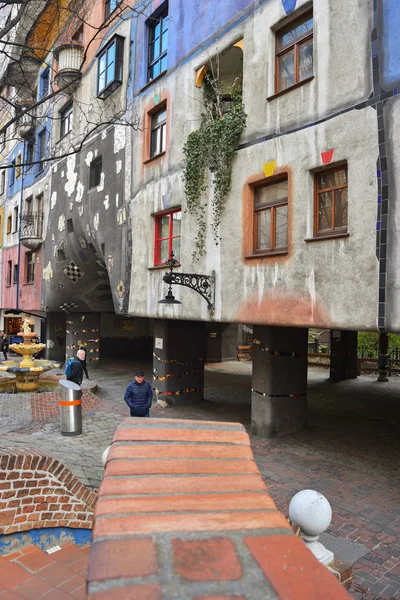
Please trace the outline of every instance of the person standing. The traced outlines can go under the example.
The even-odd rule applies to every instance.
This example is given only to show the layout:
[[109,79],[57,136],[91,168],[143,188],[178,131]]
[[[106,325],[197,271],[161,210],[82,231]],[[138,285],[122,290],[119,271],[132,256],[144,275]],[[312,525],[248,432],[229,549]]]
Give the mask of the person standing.
[[82,363],[85,358],[85,354],[83,350],[78,350],[76,357],[72,361],[69,368],[69,373],[66,377],[67,380],[75,383],[80,386],[82,382],[83,378],[83,368]]
[[80,355],[84,357],[79,359],[81,362],[83,370],[87,379],[89,379],[87,367],[86,352],[86,350],[82,342],[80,341],[78,341],[78,350],[84,353]]
[[7,353],[9,348],[9,346],[7,338],[3,330],[0,332],[1,346],[1,351],[3,352],[4,360],[7,361],[8,359]]
[[144,371],[138,370],[133,382],[129,384],[125,392],[124,399],[130,409],[130,415],[133,417],[150,417],[149,411],[152,404],[153,392],[151,386],[144,378]]

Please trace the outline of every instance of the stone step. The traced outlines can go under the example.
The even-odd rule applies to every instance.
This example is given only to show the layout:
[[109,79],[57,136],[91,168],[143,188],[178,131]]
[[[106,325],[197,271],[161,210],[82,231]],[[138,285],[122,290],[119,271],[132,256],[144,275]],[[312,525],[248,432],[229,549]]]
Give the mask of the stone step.
[[30,545],[0,558],[0,600],[51,600],[55,598],[59,600],[86,600],[86,574],[89,556],[90,546],[80,548],[73,543],[65,543],[59,550],[49,554],[34,545]]

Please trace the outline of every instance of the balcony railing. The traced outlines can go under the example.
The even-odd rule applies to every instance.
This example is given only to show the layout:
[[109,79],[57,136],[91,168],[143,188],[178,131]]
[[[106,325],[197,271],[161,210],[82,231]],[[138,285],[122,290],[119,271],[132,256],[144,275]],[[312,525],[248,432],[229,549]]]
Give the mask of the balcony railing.
[[21,232],[20,239],[24,246],[32,250],[37,250],[40,246],[42,242],[43,226],[43,221],[44,215],[43,211],[37,212],[23,213],[21,217]]

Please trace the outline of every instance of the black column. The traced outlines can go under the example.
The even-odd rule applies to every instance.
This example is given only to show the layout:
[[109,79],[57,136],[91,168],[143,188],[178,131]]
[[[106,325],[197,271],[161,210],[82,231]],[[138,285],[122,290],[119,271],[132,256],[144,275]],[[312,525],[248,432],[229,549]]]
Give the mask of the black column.
[[331,343],[330,366],[330,379],[333,381],[340,381],[348,379],[352,379],[357,377],[357,339],[358,335],[356,331],[338,331],[333,330],[330,335]]
[[164,400],[171,404],[188,404],[204,400],[204,366],[206,355],[206,324],[201,322],[170,320],[156,320],[154,326],[153,385],[156,389],[157,398]]
[[307,372],[308,330],[301,328],[278,327],[272,326],[254,326],[253,365],[252,392],[252,406],[251,429],[254,434],[264,437],[273,437],[298,431],[305,426],[307,418]]

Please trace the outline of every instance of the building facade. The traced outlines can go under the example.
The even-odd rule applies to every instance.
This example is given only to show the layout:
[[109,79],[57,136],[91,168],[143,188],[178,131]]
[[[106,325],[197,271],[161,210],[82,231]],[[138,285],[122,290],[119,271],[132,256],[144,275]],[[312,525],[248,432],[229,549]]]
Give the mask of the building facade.
[[[49,356],[59,358],[73,351],[80,338],[97,361],[105,349],[130,342],[144,348],[153,336],[156,391],[174,401],[202,398],[203,368],[211,335],[232,340],[225,324],[254,326],[253,427],[258,434],[274,435],[303,426],[306,416],[307,328],[314,327],[332,330],[337,341],[337,355],[353,361],[356,331],[400,332],[397,184],[400,56],[397,28],[400,12],[395,0],[377,1],[234,0],[202,5],[181,0],[142,2],[132,5],[108,1],[86,4],[59,20],[51,41],[30,70],[30,89],[23,99],[36,104],[34,117],[15,140],[9,134],[1,159],[6,182],[1,196],[2,250],[2,314],[16,320],[14,309],[35,313],[32,319],[44,320]],[[233,162],[216,237],[213,233],[219,159],[206,170],[197,217],[188,207],[184,160],[186,140],[204,122],[210,83],[218,97],[219,119],[228,119],[238,90],[247,117]],[[159,303],[167,291],[163,276],[172,250],[177,261],[173,273],[204,274],[213,290],[210,303],[187,286],[173,285],[176,304]],[[43,12],[22,29],[36,42],[45,36],[49,7],[44,1]],[[3,67],[3,85],[9,79],[14,95],[24,88],[11,66]],[[193,258],[200,216],[204,225],[201,257]],[[21,131],[26,122],[20,119],[10,126]],[[3,108],[3,122],[15,115]],[[206,153],[198,147],[199,162]]]

